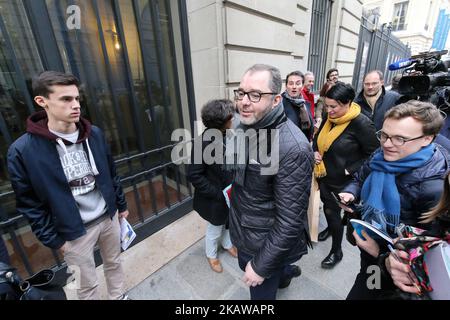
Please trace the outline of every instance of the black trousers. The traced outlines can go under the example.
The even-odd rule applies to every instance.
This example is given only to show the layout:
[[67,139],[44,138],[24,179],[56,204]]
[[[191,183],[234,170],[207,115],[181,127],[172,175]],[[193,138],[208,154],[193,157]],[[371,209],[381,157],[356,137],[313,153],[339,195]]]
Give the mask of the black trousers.
[[[292,278],[292,269],[291,265],[285,265],[273,273],[271,277],[264,280],[262,284],[254,287],[250,287],[250,294],[251,300],[276,300],[276,296],[279,284],[283,280],[287,278]],[[252,256],[243,252],[238,250],[238,261],[240,269],[245,272],[245,268],[247,264],[252,258]]]
[[[378,269],[377,260],[366,252],[360,249],[361,267],[354,284],[347,296],[346,300],[369,300],[392,299],[398,299],[397,294],[397,289],[389,275],[379,273],[380,286],[377,289],[372,286],[373,282],[373,278],[377,274],[373,271]],[[372,269],[369,268],[373,265]]]
[[320,197],[323,204],[323,208],[327,222],[329,231],[332,237],[332,245],[331,252],[335,253],[341,250],[341,247],[344,227],[342,223],[341,213],[341,209],[332,195],[331,192],[333,192],[337,195],[341,190],[336,189],[320,180],[319,181]]

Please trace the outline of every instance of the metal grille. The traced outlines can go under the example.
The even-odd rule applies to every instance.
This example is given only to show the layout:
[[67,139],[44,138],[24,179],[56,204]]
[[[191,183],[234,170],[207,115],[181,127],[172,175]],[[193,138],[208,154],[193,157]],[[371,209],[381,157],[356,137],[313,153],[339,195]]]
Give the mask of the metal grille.
[[308,70],[314,73],[315,77],[315,83],[313,89],[315,91],[319,90],[325,80],[327,52],[329,40],[331,15],[333,0],[313,0],[312,10],[311,25],[310,40],[309,49]]
[[390,26],[385,24],[378,28],[364,17],[362,17],[361,24],[358,49],[353,77],[353,87],[359,92],[362,88],[363,78],[366,73],[376,69],[383,72],[385,84],[389,84],[393,76],[401,71],[392,72],[388,70],[389,64],[401,59],[410,57],[411,51],[409,47],[403,43],[391,33],[392,30]]

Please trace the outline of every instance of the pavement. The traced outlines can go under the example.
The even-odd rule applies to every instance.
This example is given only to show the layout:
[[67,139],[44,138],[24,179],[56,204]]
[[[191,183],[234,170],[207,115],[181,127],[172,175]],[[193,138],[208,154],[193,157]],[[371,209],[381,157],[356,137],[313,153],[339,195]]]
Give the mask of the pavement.
[[[249,290],[241,280],[243,273],[239,268],[236,258],[231,257],[226,251],[221,251],[219,255],[224,271],[220,273],[216,273],[211,270],[205,256],[204,239],[201,238],[132,288],[128,292],[130,298],[136,300],[249,300]],[[321,268],[320,263],[327,255],[331,247],[331,237],[323,242],[314,243],[313,248],[296,263],[302,270],[301,276],[293,279],[289,287],[278,291],[277,299],[282,300],[341,300],[345,299],[359,270],[359,250],[348,243],[344,235],[343,244],[343,260],[330,270]],[[324,228],[323,214],[321,214],[320,231]]]

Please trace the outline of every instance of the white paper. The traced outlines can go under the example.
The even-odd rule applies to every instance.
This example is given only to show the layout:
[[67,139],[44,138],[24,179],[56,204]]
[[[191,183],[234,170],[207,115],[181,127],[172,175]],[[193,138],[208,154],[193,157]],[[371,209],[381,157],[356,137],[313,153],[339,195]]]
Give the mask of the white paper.
[[424,260],[428,269],[428,274],[431,286],[433,287],[433,291],[429,293],[432,300],[450,300],[450,271],[447,265],[450,253],[449,246],[445,241],[435,246],[425,253]]
[[226,201],[227,206],[228,206],[229,209],[230,207],[230,190],[232,186],[231,184],[224,189],[222,191]]
[[136,233],[134,231],[132,227],[125,218],[120,219],[121,237],[121,246],[123,250],[126,250],[135,238],[136,237]]

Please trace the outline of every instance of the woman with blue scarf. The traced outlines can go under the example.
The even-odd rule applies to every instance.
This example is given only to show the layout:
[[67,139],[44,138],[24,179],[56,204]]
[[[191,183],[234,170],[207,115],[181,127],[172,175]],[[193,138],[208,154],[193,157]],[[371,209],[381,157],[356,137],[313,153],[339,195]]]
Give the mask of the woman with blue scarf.
[[[353,180],[339,195],[343,202],[351,202],[360,197],[362,204],[362,219],[373,224],[389,233],[392,237],[396,239],[395,228],[401,223],[426,229],[428,225],[420,223],[421,214],[427,212],[437,204],[442,192],[442,182],[449,169],[449,160],[447,152],[439,145],[432,142],[443,125],[443,119],[438,109],[430,103],[412,100],[391,108],[385,115],[383,126],[377,133],[381,146],[372,156],[355,176]],[[365,241],[354,232],[353,236],[361,250],[361,269],[347,299],[378,299],[391,297],[396,288],[389,274],[384,271],[387,248],[383,244],[378,244],[364,233]],[[373,276],[373,272],[368,272],[368,267],[377,264],[382,267],[381,288],[368,288],[369,277]],[[415,283],[408,283],[413,288]]]

